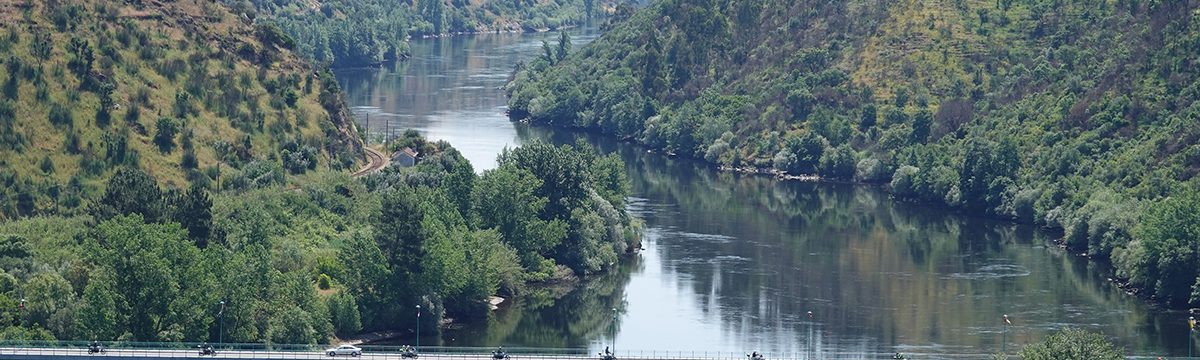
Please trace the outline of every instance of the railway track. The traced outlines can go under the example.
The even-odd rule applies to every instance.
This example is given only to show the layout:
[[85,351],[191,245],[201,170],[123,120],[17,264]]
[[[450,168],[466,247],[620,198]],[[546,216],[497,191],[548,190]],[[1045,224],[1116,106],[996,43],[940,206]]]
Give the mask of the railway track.
[[361,177],[378,171],[387,165],[390,159],[382,153],[373,148],[364,146],[365,151],[369,162],[363,167],[352,174],[353,177]]

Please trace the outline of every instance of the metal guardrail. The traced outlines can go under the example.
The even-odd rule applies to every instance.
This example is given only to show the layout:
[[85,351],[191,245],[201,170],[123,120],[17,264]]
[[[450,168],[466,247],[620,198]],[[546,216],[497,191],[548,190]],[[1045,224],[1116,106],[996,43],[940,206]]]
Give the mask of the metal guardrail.
[[[331,359],[324,350],[335,346],[329,345],[261,344],[212,344],[217,351],[215,356],[201,356],[196,343],[104,342],[105,354],[87,354],[89,342],[55,341],[0,341],[0,359],[11,358],[43,358],[88,357],[92,356],[126,358],[167,359],[178,358],[205,359],[296,359]],[[706,351],[679,351],[636,350],[617,352],[619,360],[748,360],[745,353]],[[597,355],[584,348],[544,348],[504,347],[511,360],[577,360],[598,359]],[[492,348],[427,346],[420,348],[420,359],[449,360],[490,360]],[[816,351],[809,353],[783,354],[765,354],[768,360],[881,359],[891,359],[894,353],[876,352],[838,352]],[[363,352],[360,358],[368,360],[404,360],[401,356],[401,345],[362,345]],[[991,359],[991,353],[960,354],[928,353],[906,353],[906,357],[913,360],[956,359]],[[1184,357],[1131,356],[1127,359],[1152,360],[1160,359],[1169,360],[1188,359]],[[1011,359],[1018,359],[1013,353]]]

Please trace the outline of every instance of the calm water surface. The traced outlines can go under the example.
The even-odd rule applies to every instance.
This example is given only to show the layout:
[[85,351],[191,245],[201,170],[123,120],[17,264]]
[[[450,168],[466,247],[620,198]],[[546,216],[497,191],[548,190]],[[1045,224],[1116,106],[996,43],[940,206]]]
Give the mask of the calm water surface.
[[[764,178],[720,173],[689,160],[669,158],[603,139],[513,124],[505,117],[502,87],[516,62],[538,55],[544,34],[497,34],[413,41],[413,59],[386,68],[341,71],[337,74],[361,123],[369,121],[374,140],[412,127],[431,139],[449,140],[481,171],[495,166],[495,156],[504,148],[535,140],[573,143],[580,138],[601,151],[618,153],[625,159],[634,190],[629,211],[645,221],[645,250],[612,274],[588,281],[573,289],[542,289],[509,303],[486,322],[463,324],[444,330],[438,344],[456,346],[517,346],[602,349],[613,344],[619,352],[663,350],[738,353],[760,350],[773,357],[878,359],[897,351],[929,358],[976,357],[1006,349],[1011,353],[1055,330],[1070,326],[1103,332],[1133,355],[1187,355],[1186,314],[1155,309],[1104,280],[1109,270],[1068,254],[1053,245],[1049,236],[1030,227],[961,216],[919,204],[892,201],[885,193],[868,187],[774,181]],[[595,36],[574,31],[575,49]],[[1001,319],[1007,313],[1014,323],[1006,328]]]

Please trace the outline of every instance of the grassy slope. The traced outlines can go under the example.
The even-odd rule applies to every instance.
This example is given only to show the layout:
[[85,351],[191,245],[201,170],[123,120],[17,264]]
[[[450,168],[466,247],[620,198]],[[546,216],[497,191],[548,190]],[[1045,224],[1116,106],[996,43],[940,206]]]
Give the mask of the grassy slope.
[[1195,2],[902,0],[898,1],[663,1],[654,3],[556,67],[538,59],[509,86],[512,114],[548,124],[585,127],[639,140],[649,146],[734,167],[748,166],[846,176],[818,165],[812,168],[780,166],[782,155],[806,155],[802,142],[810,134],[818,134],[826,155],[840,146],[848,149],[860,181],[891,181],[898,196],[917,198],[965,210],[1064,228],[1068,245],[1117,262],[1119,275],[1140,279],[1142,287],[1154,287],[1156,275],[1138,276],[1143,260],[1134,233],[1142,212],[1160,199],[1193,191],[1200,160],[1196,123],[1200,118],[1200,71],[1194,56],[1200,51],[1200,10]]
[[[307,93],[303,81],[314,71],[289,51],[260,43],[251,26],[212,2],[195,0],[170,2],[146,1],[139,7],[127,2],[82,1],[59,4],[57,8],[67,9],[78,4],[74,10],[54,10],[53,1],[33,1],[32,9],[17,1],[0,2],[1,31],[6,49],[0,80],[19,76],[19,90],[12,102],[16,119],[10,131],[25,139],[14,146],[0,147],[0,172],[11,178],[8,197],[22,183],[35,191],[56,184],[67,185],[74,176],[80,181],[82,194],[93,194],[118,164],[110,164],[99,174],[89,174],[79,168],[83,157],[105,158],[106,136],[127,134],[129,150],[137,153],[138,163],[161,181],[180,186],[186,184],[187,171],[180,166],[184,152],[178,145],[173,151],[161,152],[152,141],[159,117],[176,118],[182,132],[193,131],[196,157],[201,171],[214,166],[225,154],[218,154],[213,144],[220,142],[239,144],[249,135],[250,154],[260,157],[270,156],[286,141],[298,138],[321,149],[322,159],[328,159],[329,152],[356,152],[358,141],[354,129],[344,120],[345,114],[327,112],[318,98],[322,83],[318,76]],[[98,124],[95,116],[100,106],[99,92],[84,88],[83,79],[67,68],[74,55],[69,46],[72,39],[87,41],[95,53],[93,75],[115,85],[110,123]],[[286,78],[300,79],[290,87],[300,95],[294,106],[272,106],[271,101],[288,85],[279,85],[273,93],[267,88]],[[43,62],[30,52],[37,34],[47,34],[52,44],[51,56]],[[48,115],[52,104],[60,104],[71,111],[74,122],[69,125],[51,125]],[[195,113],[178,118],[174,111],[177,92],[204,92],[190,95]],[[37,213],[54,209],[53,200],[42,191],[37,197]],[[261,57],[237,55],[246,49],[273,54],[274,60],[265,68]],[[81,153],[67,151],[65,140],[70,132],[78,136]],[[59,11],[76,13],[61,29],[53,19]],[[41,73],[30,77],[8,72],[18,62],[25,71]],[[47,156],[54,166],[47,174],[39,166]],[[142,115],[135,121],[125,120],[134,107]],[[5,208],[0,217],[14,215],[14,208]],[[236,103],[227,111],[220,108],[231,101]],[[261,121],[258,127],[245,121]]]

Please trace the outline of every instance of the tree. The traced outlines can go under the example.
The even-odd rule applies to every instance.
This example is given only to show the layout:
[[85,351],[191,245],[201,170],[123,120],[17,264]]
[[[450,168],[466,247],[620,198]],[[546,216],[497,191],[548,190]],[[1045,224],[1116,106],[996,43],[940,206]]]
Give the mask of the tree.
[[154,142],[158,147],[161,152],[168,153],[172,151],[176,145],[175,141],[175,137],[178,131],[178,125],[172,118],[162,117],[156,121],[156,134],[154,138]]
[[547,63],[552,64],[556,63],[556,57],[547,39],[543,39],[542,44],[543,55],[543,59],[545,59]]
[[[379,328],[392,325],[390,321],[395,320],[394,307],[401,305],[388,300],[396,293],[388,291],[387,282],[391,277],[391,272],[384,256],[375,240],[371,238],[369,233],[364,231],[355,231],[347,235],[338,253],[340,259],[350,262],[345,264],[347,269],[346,278],[342,281],[361,307],[361,317],[364,327],[370,329]],[[335,332],[338,324],[335,323]],[[331,309],[331,314],[336,310]]]
[[328,308],[330,313],[330,320],[334,328],[335,334],[341,337],[347,337],[356,334],[361,330],[362,326],[360,314],[357,304],[353,296],[345,292],[339,292],[326,298]]
[[1117,348],[1102,335],[1082,330],[1069,328],[1050,335],[1040,343],[1035,343],[1024,348],[1020,353],[1020,358],[1024,360],[1115,360],[1124,359],[1123,349]]
[[13,234],[0,235],[0,271],[5,271],[5,275],[22,277],[30,275],[34,264],[32,260],[33,252],[28,240],[22,236]]
[[877,107],[873,104],[868,104],[863,107],[858,127],[860,131],[866,131],[874,127],[877,121]]
[[516,252],[501,241],[501,235],[494,230],[483,230],[468,233],[461,237],[466,273],[466,278],[459,296],[446,299],[448,311],[453,310],[462,316],[486,319],[489,313],[489,309],[483,300],[503,288],[510,294],[514,294],[522,286],[521,267]]
[[565,59],[571,50],[572,46],[570,37],[567,32],[563,31],[560,34],[559,40],[556,53],[555,52],[556,62],[559,62]]
[[446,22],[445,5],[443,0],[418,0],[418,8],[420,16],[426,21],[432,24],[432,35],[447,33],[445,22]]
[[211,310],[216,301],[217,289],[215,276],[216,263],[204,261],[199,250],[188,240],[186,231],[177,224],[146,224],[139,214],[111,218],[97,225],[94,238],[85,243],[89,260],[99,267],[111,269],[117,291],[116,303],[128,303],[127,323],[131,339],[145,341],[179,341],[204,337],[213,321]]
[[479,180],[474,195],[474,203],[478,211],[481,228],[497,228],[507,243],[516,249],[526,269],[535,270],[549,250],[558,245],[566,235],[566,223],[560,220],[547,221],[537,218],[549,201],[545,196],[537,196],[536,192],[542,185],[542,181],[534,176],[532,172],[508,164],[492,170],[485,171]]
[[96,203],[92,212],[97,219],[102,220],[125,214],[138,214],[147,221],[157,221],[163,217],[162,194],[155,179],[137,167],[122,167],[110,178],[103,197]]
[[959,172],[960,176],[959,187],[962,193],[962,200],[967,207],[972,209],[993,212],[1003,201],[1003,197],[1008,189],[1008,185],[1016,174],[1016,170],[1020,167],[1020,159],[1015,145],[1012,141],[1005,139],[998,143],[988,140],[974,140],[966,145],[966,152]]
[[179,201],[175,206],[173,219],[178,222],[188,231],[188,236],[198,247],[203,248],[207,246],[208,239],[212,228],[212,201],[205,190],[201,186],[193,185],[187,193],[179,197]]
[[933,114],[927,109],[922,109],[913,116],[912,120],[912,130],[910,138],[910,142],[913,144],[925,143],[929,136],[932,124],[933,124]]
[[267,338],[269,342],[277,344],[315,344],[317,341],[317,333],[309,319],[308,314],[303,310],[295,306],[291,306],[281,311],[270,318],[267,330]]
[[47,328],[58,338],[72,338],[77,327],[76,318],[76,309],[75,294],[70,283],[56,272],[41,272],[34,275],[24,287],[26,302],[27,320],[31,323]]
[[791,174],[813,174],[817,172],[821,157],[828,146],[828,142],[814,131],[809,131],[800,137],[792,137],[788,139],[784,149],[783,149],[775,156],[775,167],[780,170],[786,171]]
[[905,165],[898,168],[893,175],[890,185],[894,194],[901,197],[914,197],[918,195],[915,183],[915,179],[919,176],[920,169],[909,165]]
[[546,143],[538,142],[503,152],[498,159],[500,166],[508,164],[527,170],[543,182],[536,195],[547,198],[548,202],[539,217],[544,220],[565,219],[570,217],[570,209],[580,205],[587,196],[586,187],[589,183],[588,164],[574,148],[568,145],[557,147]]
[[81,79],[89,77],[95,57],[94,51],[91,47],[88,41],[77,38],[71,38],[69,46],[72,56],[68,62],[68,68]]
[[820,173],[823,177],[840,180],[850,180],[854,178],[857,163],[856,154],[849,144],[843,144],[838,147],[826,150],[823,154],[820,160]]
[[82,335],[88,339],[116,339],[122,332],[122,314],[126,311],[121,308],[124,304],[118,304],[118,293],[113,274],[107,269],[97,269],[90,274],[83,294],[81,307],[79,315]]
[[1131,280],[1153,290],[1154,295],[1172,306],[1176,307],[1200,303],[1200,286],[1194,285],[1200,282],[1200,192],[1187,191],[1182,194],[1165,199],[1149,207],[1141,223],[1137,225],[1135,232],[1137,240],[1131,246],[1123,267],[1130,276]]

